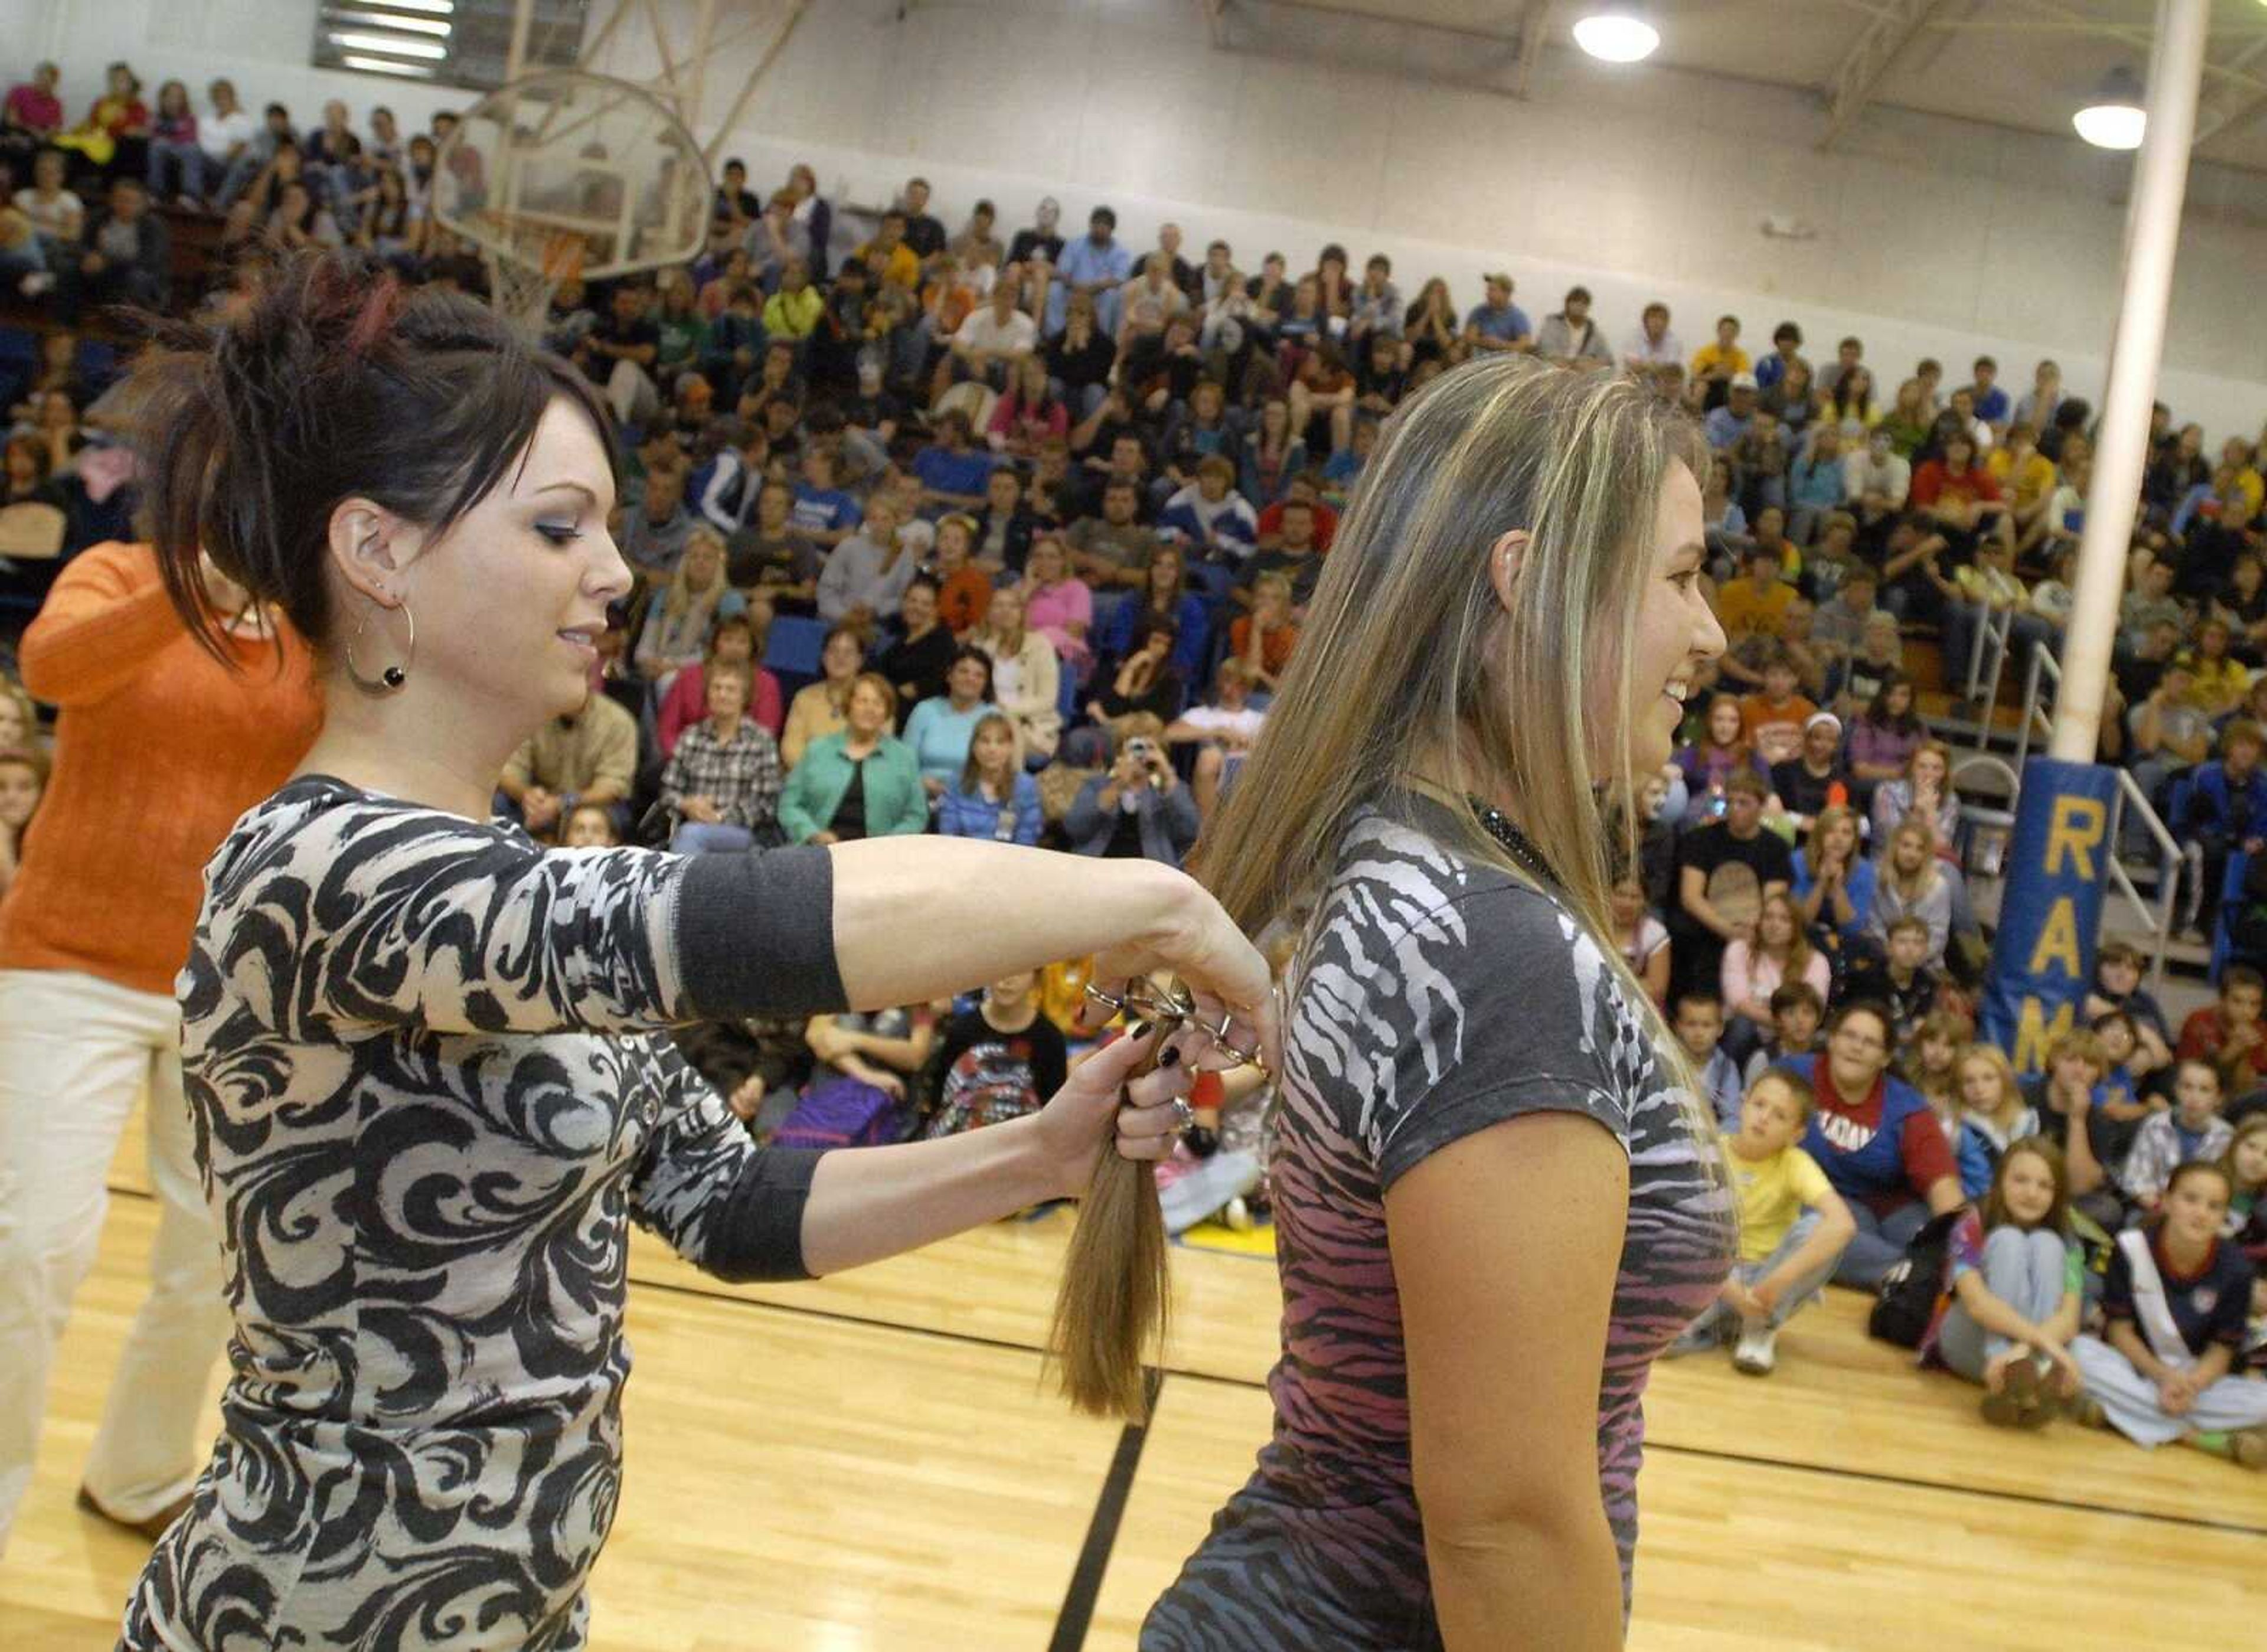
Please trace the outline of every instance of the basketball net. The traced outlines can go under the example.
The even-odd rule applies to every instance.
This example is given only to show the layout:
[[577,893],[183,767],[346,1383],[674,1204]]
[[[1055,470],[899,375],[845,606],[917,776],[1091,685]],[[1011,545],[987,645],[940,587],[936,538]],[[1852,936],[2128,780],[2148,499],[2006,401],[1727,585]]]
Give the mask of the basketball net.
[[484,247],[482,255],[488,276],[492,306],[527,341],[539,342],[547,323],[550,302],[560,286],[580,275],[588,246],[583,236],[571,233],[554,233],[544,238],[532,261]]

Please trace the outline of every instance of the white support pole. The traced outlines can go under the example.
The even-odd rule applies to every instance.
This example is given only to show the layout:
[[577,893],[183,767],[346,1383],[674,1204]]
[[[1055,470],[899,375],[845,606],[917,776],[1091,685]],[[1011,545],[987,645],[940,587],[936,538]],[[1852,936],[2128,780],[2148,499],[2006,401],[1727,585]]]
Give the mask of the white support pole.
[[2209,0],[2159,0],[2145,137],[2135,164],[2135,184],[2122,299],[2095,454],[2071,623],[2067,634],[2050,755],[2075,763],[2095,760],[2131,536],[2147,453],[2148,430],[2160,366],[2209,22]]

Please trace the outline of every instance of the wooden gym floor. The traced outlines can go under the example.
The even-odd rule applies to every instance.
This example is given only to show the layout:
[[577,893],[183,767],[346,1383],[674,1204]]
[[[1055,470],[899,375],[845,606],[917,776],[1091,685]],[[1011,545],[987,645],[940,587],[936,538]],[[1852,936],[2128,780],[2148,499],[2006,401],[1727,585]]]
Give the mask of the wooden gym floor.
[[[1175,1254],[1179,1317],[1146,1433],[1074,1417],[1040,1387],[1038,1356],[1068,1216],[1060,1213],[977,1232],[918,1255],[813,1286],[734,1287],[703,1277],[641,1233],[633,1249],[627,1479],[619,1520],[592,1586],[596,1652],[1121,1652],[1266,1436],[1278,1303],[1271,1262],[1185,1249]],[[1832,1291],[1781,1335],[1779,1371],[1756,1381],[1705,1357],[1659,1368],[1652,1384],[1633,1649],[1974,1648],[2001,1651],[2256,1646],[2267,1599],[2267,1480],[2183,1448],[2146,1453],[2115,1437],[2058,1425],[2035,1437],[1986,1429],[1971,1390],[1863,1337],[1860,1299]],[[142,1546],[72,1508],[72,1494],[119,1344],[141,1295],[142,1262],[154,1226],[136,1125],[121,1152],[101,1251],[62,1347],[38,1470],[0,1573],[0,1648],[58,1652],[107,1648]]]

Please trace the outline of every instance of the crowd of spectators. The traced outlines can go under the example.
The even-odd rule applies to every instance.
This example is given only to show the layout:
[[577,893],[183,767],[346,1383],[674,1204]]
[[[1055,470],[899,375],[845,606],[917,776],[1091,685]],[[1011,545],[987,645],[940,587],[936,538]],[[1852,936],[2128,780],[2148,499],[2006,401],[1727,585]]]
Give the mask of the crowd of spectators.
[[[1615,894],[1623,946],[1702,1075],[1740,1164],[1769,1164],[1801,1140],[1809,1225],[1770,1221],[1709,1339],[1739,1340],[1743,1369],[1770,1369],[1770,1330],[1818,1279],[1876,1287],[1934,1216],[1997,1200],[2017,1142],[2043,1137],[2105,1278],[2109,1235],[2155,1213],[2181,1164],[2234,1155],[2228,1228],[2260,1245],[2259,1166],[2232,1149],[2228,1120],[2267,1108],[2258,976],[2231,966],[2219,1007],[2173,1031],[2141,985],[2138,955],[2106,945],[2088,1014],[2028,1089],[1973,1026],[1986,948],[1970,890],[1954,758],[1923,716],[1923,695],[1970,716],[1970,691],[2061,641],[2090,483],[2091,410],[2043,360],[2015,394],[1987,356],[1950,383],[1933,359],[1883,377],[1854,336],[1815,367],[1793,321],[1752,358],[1729,314],[1689,352],[1665,304],[1649,304],[1617,340],[1579,286],[1537,324],[1500,269],[1467,308],[1434,276],[1405,291],[1390,258],[1325,245],[1305,264],[1160,226],[1154,246],[1128,246],[1106,203],[1067,228],[1053,199],[1012,229],[981,199],[945,218],[917,176],[878,214],[826,201],[808,165],[759,193],[738,160],[725,163],[705,251],[688,266],[554,295],[543,334],[605,392],[626,459],[616,537],[639,578],[606,637],[588,706],[532,738],[500,777],[497,807],[541,839],[578,846],[636,839],[702,854],[929,831],[1179,863],[1264,726],[1338,525],[1384,420],[1410,393],[1471,356],[1509,351],[1650,382],[1706,430],[1710,578],[1729,648],[1694,694],[1676,756],[1641,798],[1640,855]],[[227,251],[359,246],[408,279],[480,288],[481,267],[435,217],[449,114],[407,139],[383,108],[357,128],[338,101],[306,131],[278,104],[251,118],[227,82],[160,87],[153,114],[123,63],[83,122],[70,124],[46,64],[0,108],[0,275],[51,316],[5,448],[8,500],[92,493],[123,510],[132,480],[70,329],[92,305],[226,303],[230,262],[208,293],[171,288],[167,215],[214,217]],[[2179,424],[2158,408],[2100,754],[2132,768],[2182,841],[2187,922],[2241,929],[2250,858],[2266,834],[2267,570],[2259,443]],[[761,1129],[869,1095],[965,1127],[1038,1105],[1084,981],[1075,963],[988,988],[979,1003],[688,1033],[695,1059]],[[40,780],[28,702],[0,700],[0,876]]]

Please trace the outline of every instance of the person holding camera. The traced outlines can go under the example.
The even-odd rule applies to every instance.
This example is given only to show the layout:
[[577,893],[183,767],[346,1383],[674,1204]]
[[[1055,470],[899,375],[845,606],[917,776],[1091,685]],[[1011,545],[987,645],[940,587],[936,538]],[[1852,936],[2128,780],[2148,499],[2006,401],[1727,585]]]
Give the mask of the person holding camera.
[[1160,723],[1151,716],[1128,717],[1111,767],[1083,785],[1065,818],[1064,826],[1075,852],[1102,858],[1147,858],[1178,869],[1200,833],[1200,818],[1190,790],[1179,782],[1163,751]]

